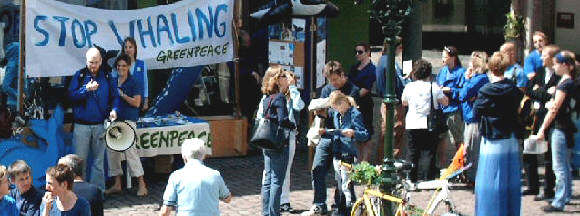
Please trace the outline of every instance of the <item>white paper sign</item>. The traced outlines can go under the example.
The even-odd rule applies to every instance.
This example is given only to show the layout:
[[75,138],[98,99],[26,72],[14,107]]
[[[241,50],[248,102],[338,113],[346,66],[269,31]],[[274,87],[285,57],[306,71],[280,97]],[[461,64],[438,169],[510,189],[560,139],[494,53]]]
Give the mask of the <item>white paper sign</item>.
[[53,0],[26,0],[26,71],[28,76],[35,77],[63,76],[71,75],[77,70],[85,66],[85,53],[87,49],[96,45],[108,50],[120,50],[125,37],[132,36],[137,42],[138,58],[145,61],[149,69],[159,69],[179,67],[187,67],[232,61],[233,57],[232,25],[233,15],[233,0],[215,0],[209,1],[185,0],[172,4],[133,10],[105,10],[68,4]]
[[284,42],[270,41],[269,44],[269,62],[284,65],[292,65],[294,64],[293,60],[294,44],[290,42]]
[[320,87],[324,86],[326,80],[323,74],[323,70],[326,62],[325,56],[326,58],[326,40],[325,40],[318,42],[316,46],[316,88],[320,88]]
[[406,75],[411,73],[412,69],[412,60],[406,60],[408,61],[403,61],[403,74]]

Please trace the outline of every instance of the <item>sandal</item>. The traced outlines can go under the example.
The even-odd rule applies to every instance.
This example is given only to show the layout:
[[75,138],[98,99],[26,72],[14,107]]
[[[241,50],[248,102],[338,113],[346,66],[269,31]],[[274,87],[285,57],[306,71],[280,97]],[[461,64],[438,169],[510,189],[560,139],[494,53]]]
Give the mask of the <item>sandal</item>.
[[148,194],[148,189],[145,187],[141,188],[139,188],[137,192],[137,196],[144,197],[142,196],[147,196]]
[[115,194],[119,194],[123,192],[124,191],[120,188],[110,187],[112,188],[110,188],[106,190],[105,190],[104,194],[107,195]]

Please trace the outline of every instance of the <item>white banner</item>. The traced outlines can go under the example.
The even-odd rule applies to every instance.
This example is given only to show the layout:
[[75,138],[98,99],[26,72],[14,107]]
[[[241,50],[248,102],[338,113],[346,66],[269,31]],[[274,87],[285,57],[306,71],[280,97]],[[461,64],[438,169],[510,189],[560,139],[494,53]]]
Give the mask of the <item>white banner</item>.
[[211,147],[211,137],[209,123],[205,122],[200,123],[191,123],[183,125],[159,127],[139,128],[136,131],[138,141],[135,146],[141,157],[152,157],[158,155],[177,154],[181,154],[181,145],[185,139],[195,138],[199,138],[205,141],[207,145]]
[[132,36],[137,42],[137,58],[145,61],[149,69],[161,69],[179,67],[186,67],[224,62],[233,60],[232,22],[233,18],[233,0],[185,0],[169,5],[159,6],[136,10],[106,10],[72,5],[53,0],[26,0],[26,74],[31,77],[41,77],[64,76],[72,75],[75,71],[85,66],[85,53],[89,47],[97,45],[108,50],[121,50],[122,42],[127,36]]

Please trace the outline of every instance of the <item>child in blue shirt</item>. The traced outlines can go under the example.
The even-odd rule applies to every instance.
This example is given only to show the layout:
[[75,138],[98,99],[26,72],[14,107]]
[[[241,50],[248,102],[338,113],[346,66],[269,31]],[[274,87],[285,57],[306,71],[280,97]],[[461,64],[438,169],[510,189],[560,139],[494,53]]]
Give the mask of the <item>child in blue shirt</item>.
[[8,196],[10,188],[10,182],[8,178],[8,172],[6,167],[2,165],[0,165],[0,216],[18,216],[19,214],[19,210],[17,207],[16,202],[13,197]]
[[353,99],[345,95],[339,91],[335,91],[330,94],[329,100],[331,108],[328,113],[333,123],[334,129],[321,129],[320,132],[323,137],[332,139],[333,147],[333,162],[335,173],[335,177],[340,192],[340,196],[338,206],[339,213],[343,214],[347,214],[355,200],[354,186],[348,178],[348,174],[346,169],[340,165],[340,161],[353,164],[357,162],[357,149],[354,142],[363,142],[369,139],[370,135],[363,122],[363,118],[360,112],[356,109],[356,104]]

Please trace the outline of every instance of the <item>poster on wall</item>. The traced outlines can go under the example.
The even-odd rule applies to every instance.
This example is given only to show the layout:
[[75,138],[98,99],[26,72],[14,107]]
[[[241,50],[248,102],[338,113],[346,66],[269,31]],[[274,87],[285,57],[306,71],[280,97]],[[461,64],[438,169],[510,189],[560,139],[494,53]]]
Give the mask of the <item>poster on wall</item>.
[[124,38],[131,36],[137,40],[138,58],[145,61],[149,69],[163,69],[179,67],[188,67],[232,61],[234,56],[232,36],[233,0],[217,0],[207,1],[185,0],[171,4],[135,10],[106,10],[73,5],[51,0],[26,0],[26,60],[27,74],[32,77],[68,76],[85,65],[85,53],[87,49],[96,45],[109,50],[120,50]]
[[271,63],[275,63],[283,65],[293,65],[294,63],[294,44],[290,42],[270,41],[269,44],[269,52],[268,50],[269,58],[269,62]]

